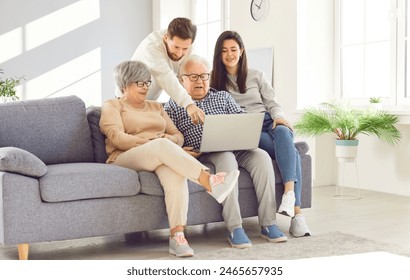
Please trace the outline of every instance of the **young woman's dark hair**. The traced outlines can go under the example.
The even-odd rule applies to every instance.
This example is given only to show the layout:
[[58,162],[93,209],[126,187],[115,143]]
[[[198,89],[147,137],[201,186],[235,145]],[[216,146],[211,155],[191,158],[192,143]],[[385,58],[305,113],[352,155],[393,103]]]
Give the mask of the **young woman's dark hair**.
[[248,69],[246,51],[244,46],[243,41],[239,34],[235,31],[225,31],[220,34],[215,45],[213,60],[213,68],[211,73],[211,77],[210,86],[218,90],[223,90],[228,91],[228,87],[235,87],[232,83],[228,78],[228,74],[225,66],[222,61],[222,47],[225,40],[233,40],[237,42],[242,52],[241,56],[238,63],[238,69],[237,78],[238,90],[241,94],[246,92],[246,82]]

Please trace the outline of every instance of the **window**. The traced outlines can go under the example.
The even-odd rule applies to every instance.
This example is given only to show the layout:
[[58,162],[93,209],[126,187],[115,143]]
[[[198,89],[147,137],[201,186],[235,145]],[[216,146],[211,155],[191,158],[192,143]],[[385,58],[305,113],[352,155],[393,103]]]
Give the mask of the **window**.
[[192,20],[198,27],[197,36],[194,45],[194,52],[206,58],[210,61],[212,61],[214,48],[218,36],[225,30],[229,28],[229,0],[191,0],[192,14]]
[[408,54],[409,48],[407,41],[408,22],[407,17],[409,9],[407,0],[339,0],[336,6],[336,34],[337,42],[336,46],[337,62],[337,88],[340,98],[347,99],[353,104],[358,105],[367,104],[370,97],[379,96],[383,98],[383,104],[390,106],[396,106],[410,105],[410,80],[409,67],[410,59]]

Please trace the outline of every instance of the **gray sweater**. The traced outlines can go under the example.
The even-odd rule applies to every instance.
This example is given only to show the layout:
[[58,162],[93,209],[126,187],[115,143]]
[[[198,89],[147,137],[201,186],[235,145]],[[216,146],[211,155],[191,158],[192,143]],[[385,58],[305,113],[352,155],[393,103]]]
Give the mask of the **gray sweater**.
[[235,85],[235,88],[229,88],[229,91],[236,102],[249,113],[255,113],[264,112],[268,111],[273,119],[280,118],[285,118],[284,112],[282,108],[276,101],[275,97],[275,93],[272,86],[271,86],[264,73],[255,69],[249,69],[246,84],[247,89],[245,93],[239,93],[238,88],[236,82],[236,76],[227,75]]

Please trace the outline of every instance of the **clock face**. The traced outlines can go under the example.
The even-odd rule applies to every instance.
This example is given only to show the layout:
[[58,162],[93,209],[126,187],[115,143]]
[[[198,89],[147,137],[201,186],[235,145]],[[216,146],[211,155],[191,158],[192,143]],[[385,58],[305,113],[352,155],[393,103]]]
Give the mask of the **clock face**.
[[250,11],[252,18],[256,21],[260,21],[265,19],[269,13],[270,4],[270,0],[252,0],[251,2]]

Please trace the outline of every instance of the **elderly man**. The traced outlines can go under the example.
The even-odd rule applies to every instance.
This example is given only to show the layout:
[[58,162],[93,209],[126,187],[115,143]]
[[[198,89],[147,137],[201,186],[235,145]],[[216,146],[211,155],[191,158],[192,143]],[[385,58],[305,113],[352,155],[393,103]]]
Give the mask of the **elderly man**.
[[[276,225],[275,177],[271,160],[268,154],[260,148],[249,150],[229,152],[197,153],[192,150],[199,149],[200,145],[203,126],[193,124],[184,109],[173,100],[169,100],[165,105],[165,109],[177,127],[183,134],[185,139],[184,148],[188,153],[204,162],[210,162],[215,166],[216,171],[221,170],[229,171],[237,169],[238,165],[244,168],[251,174],[255,188],[257,198],[259,203],[258,214],[262,237],[270,242],[282,242],[287,241],[287,237],[282,233]],[[209,87],[210,70],[208,62],[202,57],[193,55],[186,58],[181,65],[178,75],[181,83],[199,108],[207,114],[222,114],[245,113],[233,99],[228,92],[215,90]],[[238,187],[236,186],[232,192],[223,203],[223,216],[229,233],[228,240],[232,247],[237,248],[251,247],[251,243],[242,226],[242,221],[238,199]]]

